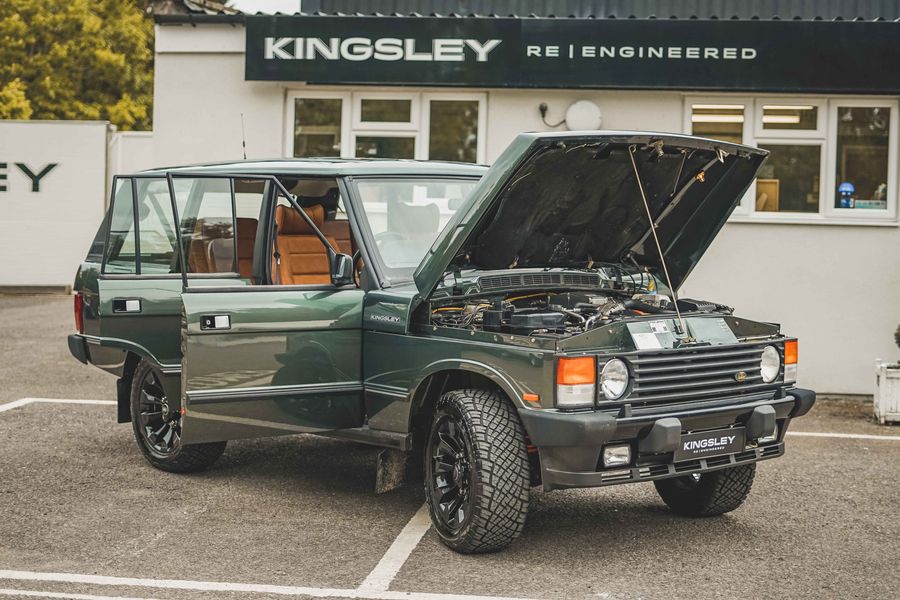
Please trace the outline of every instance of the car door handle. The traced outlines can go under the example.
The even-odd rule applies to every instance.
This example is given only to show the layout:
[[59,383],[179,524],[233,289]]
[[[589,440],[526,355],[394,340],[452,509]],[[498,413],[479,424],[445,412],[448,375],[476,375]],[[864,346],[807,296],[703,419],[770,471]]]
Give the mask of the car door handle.
[[200,318],[200,326],[201,330],[229,330],[231,327],[230,315],[202,315]]
[[140,313],[142,310],[141,299],[117,298],[112,299],[112,307],[113,313]]

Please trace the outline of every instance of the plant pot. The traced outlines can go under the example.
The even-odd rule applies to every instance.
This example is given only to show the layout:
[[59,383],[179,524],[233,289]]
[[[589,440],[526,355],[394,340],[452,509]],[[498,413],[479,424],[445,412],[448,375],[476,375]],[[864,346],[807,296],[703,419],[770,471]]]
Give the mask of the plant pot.
[[877,360],[876,365],[876,378],[874,398],[874,415],[880,424],[900,422],[900,363],[888,363]]

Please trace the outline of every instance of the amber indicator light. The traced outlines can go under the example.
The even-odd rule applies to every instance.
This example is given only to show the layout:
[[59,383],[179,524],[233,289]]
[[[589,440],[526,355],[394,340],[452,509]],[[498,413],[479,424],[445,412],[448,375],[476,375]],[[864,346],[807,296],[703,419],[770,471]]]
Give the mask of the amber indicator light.
[[560,358],[558,362],[557,375],[557,383],[563,385],[570,385],[591,384],[595,383],[596,373],[595,363],[593,357],[578,357],[574,358]]
[[784,360],[785,364],[796,364],[798,361],[798,340],[789,340],[785,342],[784,353]]

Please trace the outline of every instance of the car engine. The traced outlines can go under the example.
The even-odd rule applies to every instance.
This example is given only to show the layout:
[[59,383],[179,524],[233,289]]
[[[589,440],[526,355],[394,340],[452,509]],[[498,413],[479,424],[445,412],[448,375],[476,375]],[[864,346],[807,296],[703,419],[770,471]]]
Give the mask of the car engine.
[[[431,324],[437,326],[487,331],[518,335],[566,336],[579,334],[600,326],[629,318],[653,315],[676,316],[675,305],[667,295],[653,293],[621,294],[595,294],[576,292],[541,292],[498,298],[480,298],[463,303],[433,308],[431,314]],[[732,314],[732,308],[717,303],[687,299],[678,299],[678,309],[683,313],[707,313]]]

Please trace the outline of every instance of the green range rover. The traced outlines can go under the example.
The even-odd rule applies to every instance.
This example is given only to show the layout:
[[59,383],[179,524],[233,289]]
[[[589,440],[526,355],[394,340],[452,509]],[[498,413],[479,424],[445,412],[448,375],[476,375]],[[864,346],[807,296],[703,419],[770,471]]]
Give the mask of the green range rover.
[[663,501],[676,513],[696,517],[722,514],[738,507],[749,492],[758,461],[782,456],[789,421],[810,411],[816,393],[796,387],[797,340],[784,335],[776,324],[746,320],[716,301],[679,298],[677,292],[753,180],[767,153],[758,149],[687,136],[631,132],[521,134],[490,168],[441,162],[322,159],[254,161],[155,170],[114,178],[110,210],[74,283],[76,333],[68,338],[73,356],[118,376],[118,421],[132,423],[138,447],[153,466],[176,473],[210,467],[232,439],[313,432],[386,447],[378,467],[388,489],[405,462],[421,475],[434,526],[445,544],[460,552],[488,552],[506,547],[523,529],[532,485],[548,490],[653,481]]

